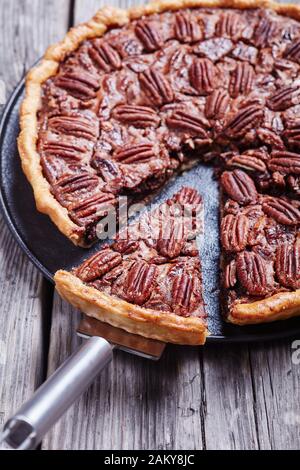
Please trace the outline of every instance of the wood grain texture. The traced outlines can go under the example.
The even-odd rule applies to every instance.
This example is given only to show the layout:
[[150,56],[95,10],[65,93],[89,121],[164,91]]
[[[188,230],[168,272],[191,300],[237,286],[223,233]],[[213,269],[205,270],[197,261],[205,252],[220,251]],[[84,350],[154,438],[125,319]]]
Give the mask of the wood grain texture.
[[[49,289],[36,270],[18,248],[1,217],[0,222],[0,347],[0,383],[2,384],[0,392],[0,427],[32,393],[41,382],[44,377],[44,369],[47,317],[47,311],[51,305],[49,301]],[[31,0],[1,0],[0,19],[1,26],[0,30],[1,58],[0,78],[6,85],[6,99],[26,71],[42,54],[49,43],[56,41],[63,36],[68,24],[68,2]]]
[[42,56],[45,50],[48,45],[61,39],[64,35],[67,29],[69,21],[69,0],[60,1],[58,0],[1,0],[0,19],[1,29],[0,33],[1,43],[1,59],[0,78],[5,81],[7,92],[7,97],[28,69],[38,58]]
[[74,25],[81,22],[86,21],[92,17],[98,9],[104,6],[108,5],[113,7],[117,7],[126,9],[132,6],[136,6],[141,5],[147,3],[143,0],[110,0],[109,2],[106,0],[75,0],[74,17]]
[[42,286],[42,278],[29,263],[15,243],[1,218],[0,225],[0,262],[1,266],[0,277],[0,381],[2,385],[0,392],[0,427],[8,419],[41,382],[43,373],[43,333],[42,300],[41,292]]
[[[186,348],[183,355],[181,348],[170,347],[160,363],[154,363],[119,352],[116,353],[113,363],[99,378],[90,389],[69,411],[43,441],[43,448],[52,450],[69,449],[187,449],[202,448],[202,438],[200,414],[201,398],[199,391],[199,383],[201,375],[199,353],[197,348]],[[80,317],[70,306],[55,296],[51,337],[51,345],[49,357],[49,373],[53,372],[63,360],[71,354],[81,341],[76,338],[75,331]],[[71,325],[73,332],[69,331]]]
[[257,429],[249,357],[247,345],[240,345],[220,346],[212,345],[206,347],[203,352],[203,386],[205,390],[206,399],[203,411],[205,430],[206,449],[230,450],[247,449],[258,449]]
[[[295,349],[293,349],[293,340],[276,342],[268,344],[260,344],[250,346],[250,357],[257,422],[258,440],[260,448],[265,449],[295,450],[300,448],[300,364],[296,362],[297,357],[293,358],[293,353],[295,357]],[[300,346],[300,341],[298,341],[298,349]],[[297,355],[300,358],[299,352]]]

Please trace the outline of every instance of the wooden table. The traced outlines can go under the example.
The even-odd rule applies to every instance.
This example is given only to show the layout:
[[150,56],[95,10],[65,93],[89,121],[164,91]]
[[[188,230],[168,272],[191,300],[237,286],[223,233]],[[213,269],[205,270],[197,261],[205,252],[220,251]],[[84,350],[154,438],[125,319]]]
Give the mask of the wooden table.
[[[263,344],[224,346],[218,345],[202,348],[183,348],[170,346],[161,362],[157,365],[119,352],[113,363],[45,438],[42,444],[43,449],[228,449],[300,449],[300,366],[292,358],[292,340]],[[0,223],[0,389],[0,426],[10,416],[80,343],[73,331],[80,315],[55,294],[51,285],[47,283],[21,252],[1,218]],[[48,45],[60,39],[72,24],[88,19],[106,0],[1,0],[0,13],[0,79],[5,82],[7,98],[26,71],[42,54]],[[111,5],[126,7],[132,4],[131,0],[109,0]]]

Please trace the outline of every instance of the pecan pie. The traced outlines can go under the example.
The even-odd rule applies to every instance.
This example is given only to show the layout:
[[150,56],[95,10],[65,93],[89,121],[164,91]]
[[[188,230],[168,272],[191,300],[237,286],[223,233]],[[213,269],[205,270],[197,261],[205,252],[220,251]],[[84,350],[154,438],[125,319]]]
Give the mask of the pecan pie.
[[201,229],[201,196],[192,188],[183,188],[179,193],[151,212],[141,216],[139,220],[119,232],[112,245],[105,246],[99,251],[71,273],[60,271],[56,274],[55,279],[58,291],[66,299],[89,315],[131,332],[169,342],[189,344],[203,344],[208,333],[205,321],[205,313],[202,295],[202,285],[201,268],[196,238]]
[[77,245],[88,246],[96,239],[96,226],[118,204],[119,196],[127,195],[132,202],[154,192],[177,172],[199,162],[212,163],[219,175],[222,197],[221,241],[223,250],[222,261],[222,300],[227,320],[238,324],[255,323],[283,319],[300,314],[299,256],[300,130],[300,7],[261,0],[161,0],[129,11],[107,8],[100,10],[91,21],[71,30],[62,43],[50,48],[39,66],[28,75],[26,97],[22,107],[19,146],[23,168],[34,190],[38,209],[49,215],[59,229]]

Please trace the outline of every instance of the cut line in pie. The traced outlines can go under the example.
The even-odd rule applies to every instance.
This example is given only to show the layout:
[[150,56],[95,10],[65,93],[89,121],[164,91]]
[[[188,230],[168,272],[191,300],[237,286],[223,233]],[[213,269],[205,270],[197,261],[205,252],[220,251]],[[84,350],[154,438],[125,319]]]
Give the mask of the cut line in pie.
[[190,344],[203,344],[208,334],[205,318],[205,309],[202,294],[202,279],[200,259],[196,239],[202,230],[202,201],[197,191],[191,188],[184,188],[151,212],[147,212],[117,235],[113,244],[104,246],[99,251],[71,273],[64,271],[58,271],[55,276],[56,287],[64,298],[89,315],[130,332],[168,342]]

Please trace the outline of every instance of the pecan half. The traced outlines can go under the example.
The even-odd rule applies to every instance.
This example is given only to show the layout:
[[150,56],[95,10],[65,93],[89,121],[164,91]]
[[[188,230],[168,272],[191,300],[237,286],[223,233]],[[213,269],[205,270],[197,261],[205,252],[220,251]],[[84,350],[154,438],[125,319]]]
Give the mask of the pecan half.
[[208,139],[209,137],[205,127],[207,127],[207,123],[204,119],[199,116],[195,116],[187,112],[178,110],[174,112],[171,116],[166,119],[166,123],[169,128],[180,131],[189,133],[190,134],[195,135],[202,139]]
[[86,169],[86,165],[79,160],[77,161],[72,161],[64,160],[60,158],[53,155],[49,155],[43,154],[41,157],[40,161],[43,172],[48,181],[53,185],[63,176],[84,172]]
[[100,86],[99,81],[91,74],[86,71],[82,70],[76,70],[72,71],[68,71],[61,75],[58,75],[55,81],[55,85],[67,91],[76,98],[84,100],[96,98],[96,93]]
[[248,132],[251,128],[253,129],[259,126],[263,118],[264,114],[263,110],[260,106],[256,105],[250,105],[238,111],[236,115],[233,116],[225,127],[224,131],[227,136],[231,138],[237,138],[242,136]]
[[270,289],[272,282],[268,278],[267,268],[266,263],[262,257],[258,254],[254,252],[249,252],[245,251],[238,254],[236,262],[237,274],[237,278],[240,283],[249,295],[263,295],[267,293]]
[[284,57],[291,60],[299,63],[300,61],[300,40],[299,38],[294,41],[288,46],[287,47],[284,53]]
[[198,192],[194,189],[189,187],[185,187],[181,189],[181,190],[176,196],[176,202],[183,206],[188,205],[192,205],[196,207],[201,204],[202,200],[202,198]]
[[147,96],[150,101],[154,104],[158,106],[162,106],[164,104],[169,103],[173,101],[173,91],[171,86],[167,78],[160,71],[153,68],[150,68],[144,72],[139,75],[139,79],[141,87]]
[[283,132],[283,136],[285,139],[288,145],[289,146],[293,148],[300,149],[300,120],[295,121],[288,124],[288,128]]
[[163,41],[159,32],[156,26],[151,22],[142,20],[137,22],[135,29],[135,33],[138,38],[142,43],[144,47],[147,52],[152,52],[157,50],[161,48]]
[[183,12],[178,12],[175,17],[175,35],[177,39],[181,42],[186,43],[191,43],[196,42],[202,39],[202,32],[200,26],[198,22],[193,20],[190,16]]
[[227,166],[234,167],[242,168],[242,169],[253,172],[258,172],[262,173],[266,172],[267,168],[265,162],[259,158],[255,158],[257,157],[250,155],[244,154],[242,155],[238,155],[234,156],[228,160],[227,165]]
[[167,223],[163,220],[163,225],[161,229],[159,234],[159,238],[157,242],[157,249],[159,254],[167,258],[172,259],[178,257],[183,247],[185,242],[184,229],[183,224],[179,222],[170,221]]
[[98,125],[90,119],[83,117],[85,116],[79,115],[70,116],[58,115],[60,116],[55,116],[49,119],[48,124],[49,128],[53,131],[68,135],[71,135],[80,138],[84,138],[88,140],[95,140],[98,136]]
[[229,214],[223,218],[221,225],[221,239],[222,245],[225,250],[229,252],[238,252],[244,250],[247,244],[248,237],[249,231],[249,220],[245,215],[241,214],[236,216]]
[[126,278],[125,284],[125,288],[124,292],[127,300],[134,303],[134,304],[141,305],[147,301],[150,297],[152,292],[152,286],[155,281],[157,273],[157,269],[155,265],[151,264],[150,265],[143,261],[136,261],[133,265],[129,271]]
[[183,315],[188,313],[194,289],[194,281],[192,277],[186,272],[182,272],[182,273],[174,277],[172,288],[172,308],[176,310],[181,312]]
[[235,260],[232,260],[225,268],[223,276],[223,287],[228,289],[234,287],[237,281],[236,274],[236,264]]
[[285,86],[276,91],[267,101],[267,105],[271,110],[276,111],[283,111],[294,105],[299,104],[300,98],[300,86]]
[[222,89],[216,89],[207,97],[205,107],[205,116],[209,119],[219,119],[224,117],[229,105],[230,99],[226,91]]
[[294,244],[285,244],[281,245],[277,248],[275,266],[276,274],[278,278],[280,283],[285,287],[295,289],[300,289],[300,243],[296,241]]
[[279,223],[290,226],[294,226],[300,224],[300,210],[293,205],[289,202],[282,198],[278,198],[272,197],[274,198],[268,198],[263,202],[262,207],[263,211],[270,217],[271,217]]
[[258,194],[255,185],[253,181],[244,171],[239,170],[235,170],[231,172],[226,171],[222,174],[221,179],[221,183],[224,190],[230,197],[232,199],[240,204],[245,205],[257,202]]
[[97,194],[74,203],[70,207],[70,213],[71,217],[74,221],[80,225],[85,225],[94,222],[101,217],[106,215],[112,207],[114,207],[116,203],[116,200],[114,195],[110,193],[99,192]]
[[156,156],[152,144],[148,144],[144,144],[134,145],[127,146],[120,149],[114,154],[114,159],[122,163],[129,164],[133,164],[144,163],[155,158]]
[[253,87],[254,79],[255,73],[254,75],[254,70],[252,66],[246,62],[238,62],[236,67],[231,76],[229,87],[229,93],[231,97],[236,98],[240,95],[248,95],[251,91]]
[[62,140],[61,136],[58,138],[49,138],[41,143],[41,150],[48,155],[52,155],[63,159],[72,162],[79,162],[84,156],[87,150],[84,146],[77,143],[69,142]]
[[156,127],[160,124],[160,119],[156,112],[152,108],[143,106],[126,105],[122,105],[114,108],[113,116],[120,122],[128,124],[133,125],[138,128]]
[[104,41],[95,40],[91,45],[88,51],[90,57],[95,65],[104,71],[108,73],[112,70],[116,70],[121,68],[122,64],[121,58],[119,54],[115,48],[108,43]]
[[216,35],[220,36],[237,39],[241,34],[244,25],[241,22],[241,16],[232,12],[227,12],[221,14],[218,22],[216,26]]
[[68,199],[72,198],[73,194],[79,193],[83,191],[89,193],[93,191],[99,184],[99,178],[95,175],[86,172],[77,175],[73,175],[61,178],[58,181],[53,187],[54,191],[57,191],[62,198],[65,194]]
[[96,254],[81,265],[76,271],[76,276],[80,278],[84,282],[90,282],[95,280],[99,278],[110,271],[117,266],[122,263],[122,258],[120,254],[115,252],[110,249],[106,249]]
[[190,82],[193,88],[201,95],[207,95],[213,92],[214,87],[215,83],[215,78],[216,74],[214,65],[209,59],[205,58],[199,58],[201,59],[195,58],[189,70],[189,74]]
[[270,170],[274,171],[278,171],[284,174],[300,174],[300,155],[295,153],[284,151],[278,151],[280,150],[271,152],[271,158],[268,164]]
[[253,36],[253,40],[254,44],[258,47],[263,48],[267,46],[277,30],[277,27],[275,23],[270,20],[266,18],[262,18],[259,22],[255,29]]

